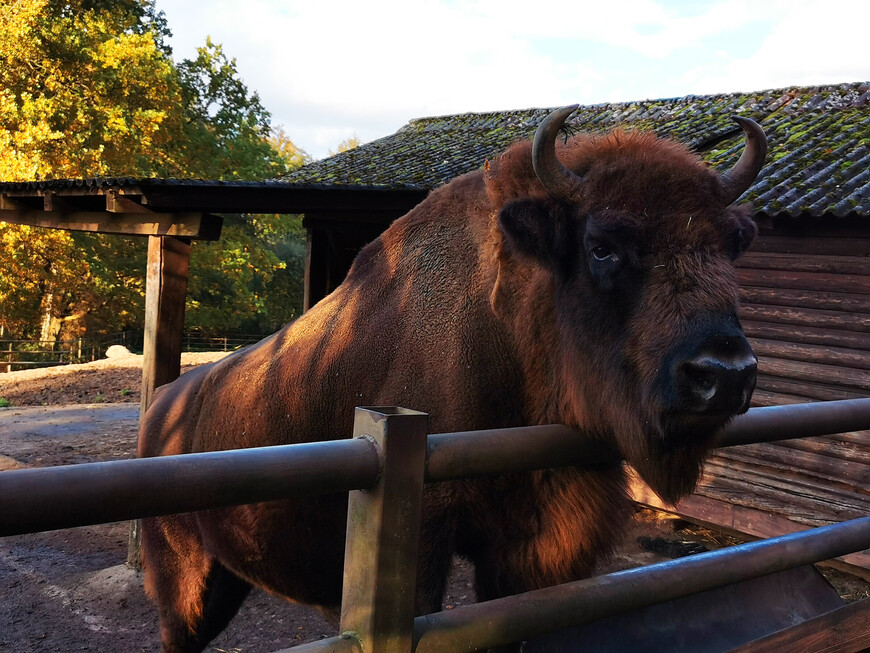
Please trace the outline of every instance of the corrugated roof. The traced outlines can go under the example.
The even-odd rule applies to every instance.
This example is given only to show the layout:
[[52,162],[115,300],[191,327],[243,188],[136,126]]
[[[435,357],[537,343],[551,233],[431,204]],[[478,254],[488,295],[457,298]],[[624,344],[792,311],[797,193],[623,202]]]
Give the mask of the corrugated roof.
[[[774,216],[870,215],[870,81],[818,87],[796,87],[763,91],[581,106],[568,122],[574,130],[600,133],[618,127],[649,130],[688,144],[721,170],[734,164],[743,147],[742,133],[729,116],[736,114],[750,117],[761,123],[770,139],[769,161],[743,199],[752,201],[757,211]],[[553,107],[523,110],[452,115],[413,120],[394,134],[304,167],[285,177],[290,182],[402,188],[432,189],[465,172],[480,168],[488,157],[496,155],[514,141],[529,137]]]

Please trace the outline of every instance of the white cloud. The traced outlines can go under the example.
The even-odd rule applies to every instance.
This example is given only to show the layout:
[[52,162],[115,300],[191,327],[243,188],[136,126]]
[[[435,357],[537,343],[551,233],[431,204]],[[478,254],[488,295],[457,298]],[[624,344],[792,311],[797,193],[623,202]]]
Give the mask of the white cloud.
[[440,114],[681,95],[689,93],[760,89],[772,86],[870,79],[865,35],[870,2],[841,0],[716,0],[678,5],[660,0],[623,0],[618,3],[546,0],[396,0],[313,2],[306,0],[248,0],[242,4],[229,0],[195,3],[179,0],[157,0],[175,34],[176,57],[190,57],[208,33],[237,59],[242,79],[260,94],[275,123],[284,125],[294,142],[319,158],[355,132],[363,142],[394,132],[411,118]]
[[870,80],[870,61],[867,27],[870,22],[870,4],[860,0],[830,0],[824,3],[806,0],[783,5],[777,21],[770,32],[749,56],[698,66],[688,71],[683,79],[696,85],[702,92],[747,91],[798,85],[817,85]]
[[621,0],[618,4],[605,2],[578,2],[566,3],[561,0],[539,0],[534,4],[535,14],[529,14],[529,3],[525,0],[480,0],[471,6],[499,29],[518,35],[541,38],[565,38],[622,48],[650,57],[661,58],[690,45],[701,43],[706,37],[756,21],[767,12],[751,0],[721,0],[705,7],[703,3],[693,3],[696,13],[683,15],[666,2],[650,0]]

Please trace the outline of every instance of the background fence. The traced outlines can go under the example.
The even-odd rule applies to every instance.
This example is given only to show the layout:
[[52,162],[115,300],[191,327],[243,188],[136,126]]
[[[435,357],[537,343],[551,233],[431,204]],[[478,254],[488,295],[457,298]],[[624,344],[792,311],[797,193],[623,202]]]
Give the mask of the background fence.
[[[113,345],[120,345],[137,354],[142,354],[144,336],[142,330],[132,330],[91,338],[51,341],[0,339],[0,373],[35,368],[93,361],[104,357],[108,348]],[[181,349],[186,352],[231,351],[247,345],[255,343],[266,336],[259,334],[235,334],[212,336],[195,331],[184,332]]]

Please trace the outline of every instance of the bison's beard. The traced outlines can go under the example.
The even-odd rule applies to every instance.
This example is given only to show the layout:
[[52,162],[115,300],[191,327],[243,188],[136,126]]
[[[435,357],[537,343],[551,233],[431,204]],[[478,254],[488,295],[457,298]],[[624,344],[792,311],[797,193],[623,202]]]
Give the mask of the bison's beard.
[[628,460],[648,485],[665,501],[673,504],[694,490],[702,474],[704,461],[714,444],[718,433],[724,425],[720,420],[708,420],[688,421],[663,418],[657,428],[643,429],[638,438],[633,438],[632,444],[625,453]]
[[629,461],[643,479],[657,495],[667,502],[673,504],[694,490],[703,470],[703,462],[710,448],[708,444],[696,443],[684,443],[677,446],[670,446],[661,440],[653,440],[648,442],[643,456],[627,456]]
[[[657,495],[672,504],[693,491],[702,474],[704,461],[724,423],[722,418],[702,418],[696,415],[664,415],[660,403],[652,393],[644,396],[645,383],[638,383],[636,375],[614,376],[611,371],[619,367],[615,360],[598,375],[574,376],[567,372],[571,369],[587,369],[595,365],[587,358],[582,365],[567,366],[563,377],[566,393],[561,415],[562,420],[602,439],[614,442],[623,456]],[[548,415],[538,423],[548,423]]]

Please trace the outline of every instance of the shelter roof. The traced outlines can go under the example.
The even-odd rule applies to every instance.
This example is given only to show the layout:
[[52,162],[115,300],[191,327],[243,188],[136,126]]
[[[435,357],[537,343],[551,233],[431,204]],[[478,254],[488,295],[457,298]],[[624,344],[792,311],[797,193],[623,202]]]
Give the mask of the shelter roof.
[[[574,130],[601,133],[618,127],[649,130],[685,143],[718,168],[725,170],[735,162],[743,147],[742,133],[729,116],[749,116],[762,124],[771,142],[768,160],[757,181],[742,198],[753,202],[757,211],[768,215],[819,216],[825,214],[870,216],[870,81],[818,87],[795,87],[754,92],[696,96],[581,106],[567,122]],[[285,177],[290,182],[347,185],[388,188],[430,190],[457,176],[476,169],[516,140],[528,138],[552,108],[544,108],[441,116],[412,120],[394,134],[304,167]]]
[[[144,213],[210,212],[215,213],[325,213],[346,215],[347,219],[378,222],[396,217],[424,198],[428,191],[479,167],[517,140],[529,137],[553,108],[532,109],[455,115],[414,119],[394,134],[306,166],[277,181],[250,182],[161,179],[106,178],[0,183],[0,219],[67,228],[108,224],[98,213],[120,213],[129,222],[143,222],[132,217]],[[743,134],[730,117],[738,114],[760,121],[771,141],[767,164],[742,199],[753,203],[758,213],[773,216],[870,216],[870,81],[827,86],[807,87],[581,106],[567,122],[573,130],[600,133],[617,128],[650,130],[685,143],[722,171],[734,164],[743,148]],[[167,227],[158,225],[136,233],[164,232]]]
[[221,219],[211,213],[323,213],[340,215],[345,219],[363,222],[388,223],[422,200],[427,192],[411,189],[294,183],[282,181],[265,181],[259,182],[122,178],[89,178],[0,183],[0,220],[36,226],[132,235],[170,235],[206,239],[219,237]]

